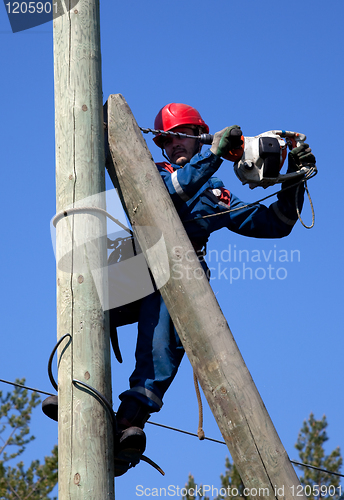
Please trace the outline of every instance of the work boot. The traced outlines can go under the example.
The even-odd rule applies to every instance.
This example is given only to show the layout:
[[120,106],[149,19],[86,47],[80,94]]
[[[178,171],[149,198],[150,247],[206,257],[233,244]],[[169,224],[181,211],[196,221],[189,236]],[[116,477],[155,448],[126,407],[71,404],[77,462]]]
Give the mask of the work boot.
[[118,433],[115,439],[115,477],[121,476],[130,468],[138,464],[145,450],[146,444],[146,436],[143,430],[144,425],[149,417],[148,407],[144,405],[134,398],[126,398],[121,404],[116,416],[118,428]]
[[148,407],[135,398],[127,397],[120,405],[116,417],[117,423],[119,430],[123,430],[134,426],[143,429],[146,422],[150,416]]

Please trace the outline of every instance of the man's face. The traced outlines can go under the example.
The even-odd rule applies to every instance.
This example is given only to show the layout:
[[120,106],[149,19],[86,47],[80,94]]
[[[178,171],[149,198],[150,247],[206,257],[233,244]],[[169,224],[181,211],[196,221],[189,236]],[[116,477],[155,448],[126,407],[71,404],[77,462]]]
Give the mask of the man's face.
[[[176,136],[168,136],[164,141],[164,148],[168,157],[172,163],[181,166],[183,166],[190,161],[193,156],[198,152],[199,146],[198,139],[186,138],[180,138]],[[172,132],[178,132],[190,135],[195,135],[195,131],[194,128],[181,126],[182,127],[176,127]]]

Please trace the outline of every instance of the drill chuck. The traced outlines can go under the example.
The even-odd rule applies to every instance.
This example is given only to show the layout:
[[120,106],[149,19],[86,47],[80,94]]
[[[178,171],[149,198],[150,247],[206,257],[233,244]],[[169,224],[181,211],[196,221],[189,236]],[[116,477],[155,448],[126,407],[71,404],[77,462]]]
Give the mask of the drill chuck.
[[[202,134],[199,136],[198,137],[201,143],[207,145],[211,145],[213,141],[213,138],[214,136],[210,134]],[[235,128],[231,131],[230,135],[233,136],[241,136],[242,134],[241,130],[239,128]]]
[[213,135],[209,134],[201,134],[199,137],[200,142],[203,144],[207,145],[211,145],[213,141]]

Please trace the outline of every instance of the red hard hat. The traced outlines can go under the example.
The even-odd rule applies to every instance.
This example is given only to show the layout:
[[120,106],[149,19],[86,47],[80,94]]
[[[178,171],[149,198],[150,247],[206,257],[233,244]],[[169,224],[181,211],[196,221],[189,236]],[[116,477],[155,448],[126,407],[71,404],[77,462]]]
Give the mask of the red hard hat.
[[[204,133],[209,133],[209,127],[203,120],[198,111],[194,108],[188,105],[180,103],[170,103],[161,109],[155,119],[154,128],[159,130],[168,131],[180,126],[186,126],[191,125],[200,127]],[[152,139],[158,146],[162,148],[162,135],[158,134]]]

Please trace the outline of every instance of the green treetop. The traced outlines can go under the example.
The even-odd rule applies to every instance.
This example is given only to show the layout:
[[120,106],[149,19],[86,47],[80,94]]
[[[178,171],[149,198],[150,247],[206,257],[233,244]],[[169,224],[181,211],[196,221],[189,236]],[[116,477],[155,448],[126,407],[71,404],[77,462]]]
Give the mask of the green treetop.
[[[333,472],[339,473],[343,461],[339,447],[335,448],[329,455],[325,455],[324,444],[329,439],[326,430],[328,423],[325,415],[319,420],[315,419],[312,412],[307,421],[305,420],[299,434],[297,442],[295,446],[299,453],[300,460],[304,463]],[[310,468],[302,468],[303,474],[300,478],[300,481],[309,500],[314,500],[320,498],[327,498],[335,500],[341,496],[340,477]],[[306,493],[311,492],[310,496]]]
[[[22,461],[13,466],[14,460],[22,454],[29,443],[36,438],[30,434],[29,426],[33,409],[40,403],[40,398],[34,391],[29,398],[27,390],[16,386],[13,391],[5,396],[0,390],[0,500],[51,500],[48,496],[57,483],[57,446],[54,447],[50,456],[45,457],[44,463],[40,464],[39,460],[34,460],[26,470]],[[24,385],[25,379],[15,381],[20,385]]]

